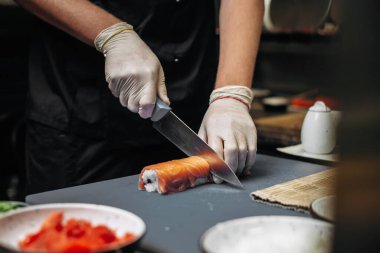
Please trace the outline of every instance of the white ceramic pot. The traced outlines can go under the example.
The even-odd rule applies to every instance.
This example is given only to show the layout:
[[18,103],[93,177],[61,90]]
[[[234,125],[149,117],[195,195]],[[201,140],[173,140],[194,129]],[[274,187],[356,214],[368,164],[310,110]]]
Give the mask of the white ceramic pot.
[[263,23],[264,32],[275,33],[312,33],[316,32],[319,27],[321,27],[326,20],[329,14],[333,0],[303,0],[299,1],[289,0],[264,0],[265,7]]
[[340,113],[331,111],[323,102],[317,101],[309,110],[303,122],[301,133],[301,140],[304,151],[309,153],[320,154],[327,154],[332,152],[336,144],[336,130],[338,118],[340,118]]

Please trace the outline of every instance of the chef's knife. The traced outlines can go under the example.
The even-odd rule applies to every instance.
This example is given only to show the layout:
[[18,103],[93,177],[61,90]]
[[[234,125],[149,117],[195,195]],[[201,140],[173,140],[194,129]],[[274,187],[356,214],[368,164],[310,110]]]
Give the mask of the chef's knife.
[[153,122],[153,127],[158,131],[187,155],[190,156],[199,156],[207,160],[210,165],[210,169],[212,174],[237,187],[243,188],[243,186],[233,171],[229,167],[217,154],[214,150],[210,147],[192,130],[180,119],[172,112],[171,107],[164,103],[161,99],[157,98],[156,104],[151,119]]

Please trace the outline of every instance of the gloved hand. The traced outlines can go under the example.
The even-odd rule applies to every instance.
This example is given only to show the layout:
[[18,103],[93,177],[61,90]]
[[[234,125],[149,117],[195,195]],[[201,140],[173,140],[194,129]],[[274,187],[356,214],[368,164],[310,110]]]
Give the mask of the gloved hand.
[[125,23],[118,23],[102,31],[96,38],[94,42],[97,49],[103,53],[105,57],[105,70],[106,80],[113,95],[119,98],[121,104],[126,107],[131,111],[137,113],[143,118],[150,118],[154,108],[157,96],[161,98],[165,103],[170,104],[167,94],[163,69],[157,57],[133,30],[132,26]]
[[[249,110],[253,97],[252,91],[246,87],[238,86],[227,86],[214,90],[210,97],[210,105],[203,119],[198,135],[214,149],[217,153],[230,167],[238,176],[252,168],[256,158],[257,140],[256,128],[252,119],[249,114]],[[221,184],[222,180],[214,176],[214,182]]]

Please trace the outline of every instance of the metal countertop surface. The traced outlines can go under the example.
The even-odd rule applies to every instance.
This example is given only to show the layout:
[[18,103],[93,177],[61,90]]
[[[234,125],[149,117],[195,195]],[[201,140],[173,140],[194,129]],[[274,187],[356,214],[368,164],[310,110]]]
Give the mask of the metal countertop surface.
[[163,195],[138,190],[138,175],[126,177],[79,186],[56,190],[27,196],[26,201],[30,204],[36,204],[64,202],[76,202],[109,205],[130,211],[141,217],[147,225],[147,232],[140,244],[139,249],[135,252],[144,253],[190,253],[201,252],[199,239],[206,230],[219,222],[242,217],[264,215],[308,216],[305,214],[253,201],[250,196],[251,192],[328,169],[327,166],[258,154],[256,162],[252,171],[252,175],[242,178],[241,181],[246,189],[240,190],[225,184],[218,185],[214,184],[208,184],[189,189],[185,192]]

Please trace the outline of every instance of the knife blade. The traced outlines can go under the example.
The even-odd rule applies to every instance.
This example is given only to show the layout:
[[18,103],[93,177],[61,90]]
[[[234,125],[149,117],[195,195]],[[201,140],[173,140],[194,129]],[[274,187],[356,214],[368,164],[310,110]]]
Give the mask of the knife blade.
[[190,128],[178,117],[172,112],[170,107],[157,97],[157,100],[155,108],[151,118],[154,128],[175,145],[188,156],[199,156],[205,159],[210,165],[210,169],[212,174],[233,185],[240,188],[244,188],[234,172],[232,170],[217,154],[214,150],[210,147]]

